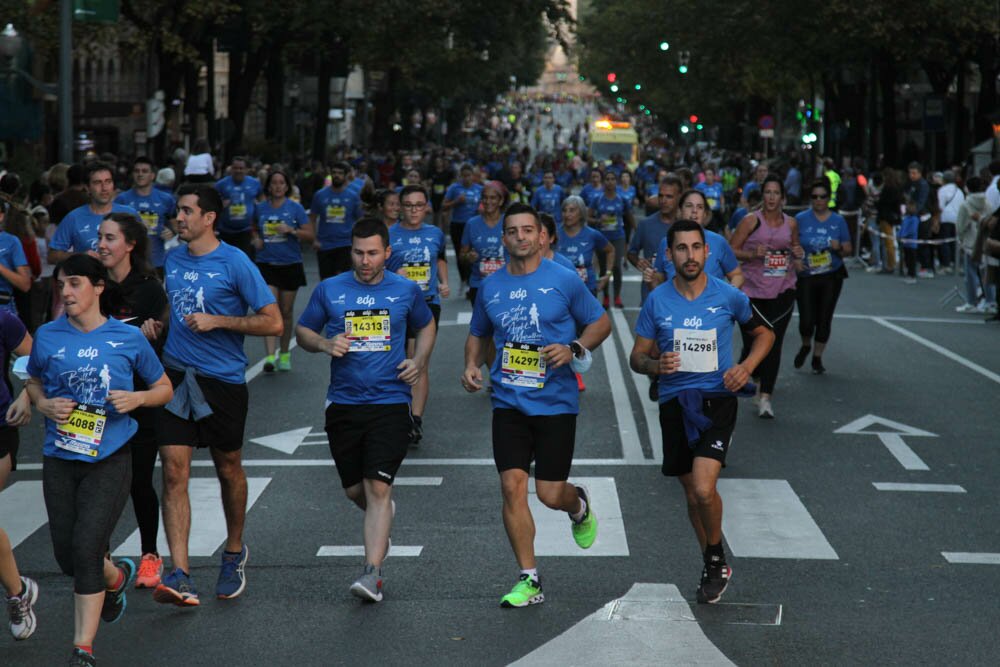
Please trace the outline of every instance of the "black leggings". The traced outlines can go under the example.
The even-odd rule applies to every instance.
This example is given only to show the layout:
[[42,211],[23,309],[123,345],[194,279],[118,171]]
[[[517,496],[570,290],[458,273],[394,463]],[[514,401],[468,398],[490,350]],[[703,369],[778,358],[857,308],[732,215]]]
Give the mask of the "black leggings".
[[[609,242],[613,245],[615,252],[615,259],[614,266],[611,267],[612,273],[613,293],[616,298],[621,295],[623,274],[623,261],[625,256],[626,242],[624,238]],[[608,271],[607,256],[602,252],[598,253],[599,277],[602,277]],[[603,291],[605,296],[609,294],[606,286]]]
[[459,255],[462,243],[461,244],[466,222],[450,222],[449,231],[455,254],[460,276],[462,283],[468,283],[471,275],[471,266],[469,263],[462,261]]
[[[782,345],[785,332],[795,305],[796,290],[792,288],[783,292],[772,299],[761,299],[751,298],[751,303],[760,315],[771,327],[775,336],[774,344],[768,354],[756,369],[755,377],[759,378],[760,392],[766,394],[772,394],[780,367]],[[742,331],[743,347],[740,359],[742,362],[747,357],[751,348],[753,337]]]
[[843,285],[843,277],[837,273],[822,275],[799,277],[797,285],[797,300],[799,316],[799,334],[804,339],[815,338],[815,342],[825,344],[830,338],[833,316]]
[[129,447],[125,445],[106,459],[92,463],[45,456],[43,464],[43,492],[55,558],[64,573],[74,578],[74,592],[82,596],[103,592],[106,588],[103,571],[105,554],[111,535],[127,501],[131,479],[131,459]]
[[141,538],[141,549],[143,554],[157,553],[157,536],[159,528],[160,509],[157,492],[153,484],[153,476],[158,450],[155,439],[155,432],[141,427],[129,443],[132,455],[132,468],[131,495],[133,507]]

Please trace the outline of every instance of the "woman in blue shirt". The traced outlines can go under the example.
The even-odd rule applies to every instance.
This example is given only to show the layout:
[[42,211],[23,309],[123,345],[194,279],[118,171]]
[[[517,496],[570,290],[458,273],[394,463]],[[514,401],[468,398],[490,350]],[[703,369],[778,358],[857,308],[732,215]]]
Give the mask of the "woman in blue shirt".
[[[125,611],[125,592],[135,574],[135,564],[126,558],[113,565],[105,550],[130,493],[131,453],[127,443],[138,427],[129,414],[137,408],[165,405],[173,396],[172,386],[148,341],[138,328],[107,317],[100,300],[111,284],[106,268],[96,258],[76,253],[57,265],[54,276],[65,307],[64,316],[39,328],[29,357],[27,389],[33,402],[45,417],[43,490],[55,558],[63,572],[74,578],[75,617],[73,664],[93,664],[93,643],[100,621],[116,622]],[[133,378],[136,372],[150,389],[134,392]]]
[[842,257],[852,252],[851,238],[844,218],[829,208],[831,192],[827,179],[819,179],[812,184],[810,196],[811,208],[798,214],[799,239],[805,253],[802,270],[798,272],[798,290],[796,295],[799,313],[799,328],[802,344],[794,359],[794,368],[800,368],[815,343],[811,364],[813,374],[825,373],[822,356],[830,336],[834,311],[847,273]]
[[280,354],[275,358],[276,336],[264,336],[266,356],[263,368],[266,373],[291,370],[289,346],[292,332],[292,313],[297,290],[306,285],[301,246],[301,242],[312,242],[315,236],[312,225],[304,208],[298,203],[288,198],[293,183],[286,172],[280,169],[273,169],[265,180],[267,200],[254,208],[253,244],[256,249],[255,261],[265,281],[278,303],[284,323],[284,330],[280,337]]

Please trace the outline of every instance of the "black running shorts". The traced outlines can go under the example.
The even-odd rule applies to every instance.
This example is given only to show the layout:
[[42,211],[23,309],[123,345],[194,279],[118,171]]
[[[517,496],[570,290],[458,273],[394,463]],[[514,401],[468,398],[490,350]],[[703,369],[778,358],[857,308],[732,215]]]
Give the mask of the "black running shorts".
[[667,476],[680,476],[691,472],[694,457],[710,458],[719,461],[724,466],[736,421],[738,401],[735,397],[726,396],[703,399],[703,412],[713,423],[701,436],[693,447],[688,444],[679,401],[675,398],[659,405],[659,418],[662,434],[663,460],[662,473]]
[[[198,376],[197,381],[207,402],[214,414],[197,421],[181,418],[160,407],[156,415],[156,439],[158,446],[181,445],[196,447],[208,447],[227,452],[240,450],[243,446],[245,425],[248,412],[248,392],[246,383],[237,384],[225,382],[217,379]],[[168,368],[166,374],[175,387],[184,381],[184,372]]]
[[325,427],[331,452],[344,489],[359,484],[364,479],[378,480],[391,485],[408,450],[412,423],[409,404],[383,404],[357,405],[331,404],[327,407]]
[[533,459],[535,463],[535,478],[544,481],[564,481],[568,479],[574,453],[576,414],[539,415],[530,416],[513,409],[498,408],[493,411],[492,432],[494,458],[498,472],[513,469],[529,470]]
[[11,463],[11,471],[16,470],[17,466],[17,455],[19,447],[19,433],[17,428],[6,425],[0,426],[0,460],[9,454]]

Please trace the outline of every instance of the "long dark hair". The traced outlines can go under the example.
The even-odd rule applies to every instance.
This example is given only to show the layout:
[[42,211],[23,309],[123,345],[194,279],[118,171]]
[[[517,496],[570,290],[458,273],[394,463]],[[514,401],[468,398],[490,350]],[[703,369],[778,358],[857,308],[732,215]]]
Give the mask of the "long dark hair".
[[134,244],[130,254],[131,272],[145,276],[151,276],[156,275],[149,259],[149,245],[147,228],[135,215],[128,213],[109,213],[104,219],[117,223],[125,240]]
[[58,263],[53,272],[54,279],[59,280],[60,274],[64,277],[75,276],[87,278],[95,286],[103,283],[104,289],[99,298],[99,307],[102,315],[108,316],[111,311],[111,306],[114,302],[118,292],[118,285],[110,279],[107,268],[96,258],[84,253],[75,253]]

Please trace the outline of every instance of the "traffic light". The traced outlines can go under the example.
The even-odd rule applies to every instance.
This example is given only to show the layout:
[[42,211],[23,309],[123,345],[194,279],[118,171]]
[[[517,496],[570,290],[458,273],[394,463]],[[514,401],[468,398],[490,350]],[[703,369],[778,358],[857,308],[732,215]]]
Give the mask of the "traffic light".
[[669,43],[666,41],[662,41],[659,45],[659,49],[662,51],[667,51],[669,48]]
[[613,93],[617,93],[619,90],[619,86],[616,84],[612,84],[610,87],[610,91]]
[[693,123],[697,123],[699,119],[697,115],[692,114],[689,118],[690,122]]
[[682,124],[680,128],[680,133],[685,134],[689,133],[690,129],[687,124]]
[[586,77],[582,74],[578,77],[580,82],[584,82],[586,79]]
[[699,131],[704,129],[704,128],[703,124],[699,123],[696,124],[696,129],[699,130]]
[[642,88],[641,84],[638,83],[634,85],[634,89],[639,92]]
[[688,65],[690,58],[690,52],[685,50],[678,53],[678,59],[678,72],[683,75],[688,72]]
[[607,79],[609,83],[613,83],[616,81],[617,77],[615,73],[611,72],[607,74]]
[[689,66],[681,64],[683,65],[679,65],[678,70],[681,75],[686,74],[688,71],[688,67]]

